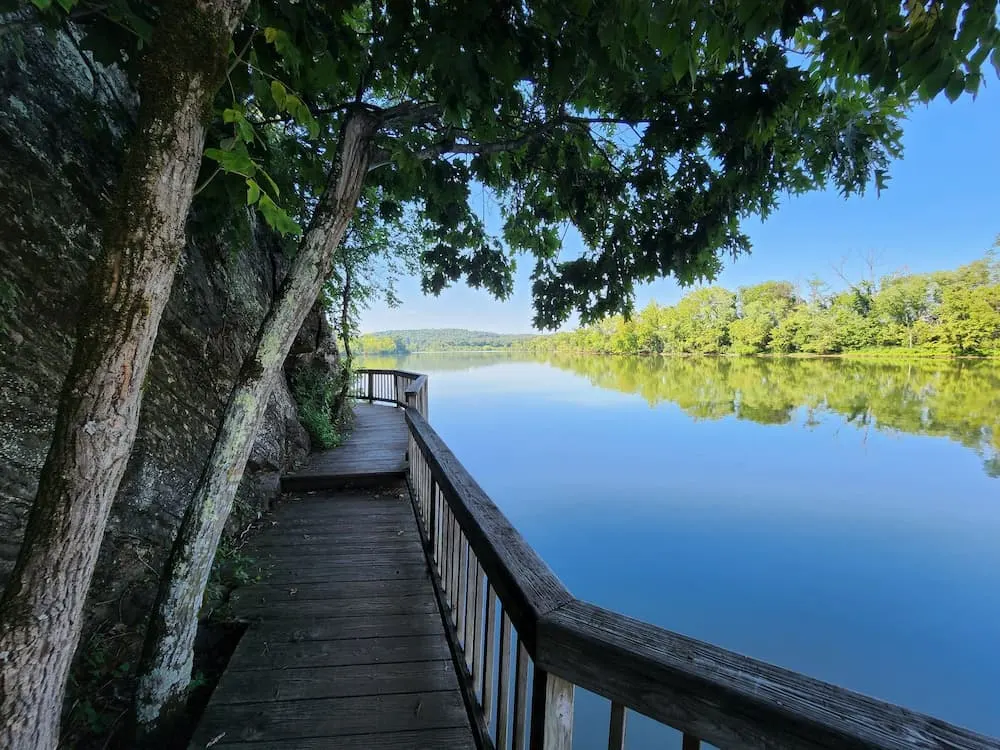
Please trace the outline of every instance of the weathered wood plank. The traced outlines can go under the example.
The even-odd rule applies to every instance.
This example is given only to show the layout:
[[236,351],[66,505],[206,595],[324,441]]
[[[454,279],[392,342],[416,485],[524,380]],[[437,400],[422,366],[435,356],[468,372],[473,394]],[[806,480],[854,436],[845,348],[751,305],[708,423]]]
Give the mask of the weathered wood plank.
[[390,579],[386,580],[285,584],[287,585],[261,584],[240,588],[231,595],[230,602],[237,615],[245,605],[272,605],[276,607],[275,615],[282,616],[289,608],[294,611],[294,607],[285,607],[303,601],[354,599],[360,598],[398,597],[410,594],[414,588],[413,580],[403,579]]
[[[425,561],[422,551],[417,547],[404,546],[398,549],[391,547],[382,550],[370,548],[360,552],[337,550],[327,550],[326,554],[320,549],[305,548],[295,554],[296,558],[323,558],[323,564],[334,566],[353,564],[362,567],[375,564],[413,563]],[[287,554],[277,555],[272,551],[261,551],[248,546],[247,554],[254,555],[257,565],[265,567],[269,564],[285,563],[289,562]],[[313,565],[322,563],[314,560]]]
[[252,569],[262,583],[281,585],[300,583],[366,581],[387,580],[394,578],[407,579],[416,579],[425,578],[427,574],[426,564],[421,561],[408,564],[386,563],[377,563],[360,567],[352,565],[324,565],[307,570],[288,564],[253,565]]
[[442,626],[439,614],[435,612],[426,614],[382,615],[376,618],[369,616],[312,618],[293,621],[277,618],[255,623],[253,633],[258,634],[267,643],[368,638],[393,636],[434,635],[442,633]]
[[[269,642],[256,633],[248,633],[240,643],[227,669],[236,672],[308,667],[324,667],[346,665],[432,661],[450,658],[450,652],[443,636],[422,636],[376,637],[361,639],[344,639],[324,641]],[[363,686],[358,686],[359,693],[363,694]]]
[[274,700],[293,700],[358,696],[360,690],[369,695],[457,690],[458,684],[451,660],[382,663],[241,672],[225,672],[211,698],[216,705],[268,702]]
[[[474,750],[474,745],[466,730],[452,728],[343,736],[336,738],[336,750]],[[265,746],[258,743],[251,744],[239,742],[231,743],[224,740],[212,746],[212,750],[275,750],[331,750],[331,742],[329,738],[315,738],[269,741]],[[192,748],[203,748],[192,744]]]
[[544,616],[539,625],[536,665],[664,723],[723,748],[787,748],[791,750],[814,750],[821,748],[900,750],[942,750],[947,747],[968,750],[998,750],[999,741],[899,707],[671,632],[578,600]]
[[195,735],[195,743],[203,746],[222,733],[225,739],[249,742],[267,742],[305,737],[338,737],[350,735],[447,728],[468,727],[468,721],[461,698],[455,690],[427,693],[316,699],[228,705],[222,710],[206,714]]
[[[298,619],[307,619],[315,617],[337,617],[360,616],[407,615],[430,613],[438,611],[431,592],[423,591],[421,593],[387,597],[326,600],[311,600],[289,603],[281,606],[293,607]],[[282,616],[273,610],[276,605],[267,603],[242,602],[239,608],[240,617],[252,618],[270,615]]]

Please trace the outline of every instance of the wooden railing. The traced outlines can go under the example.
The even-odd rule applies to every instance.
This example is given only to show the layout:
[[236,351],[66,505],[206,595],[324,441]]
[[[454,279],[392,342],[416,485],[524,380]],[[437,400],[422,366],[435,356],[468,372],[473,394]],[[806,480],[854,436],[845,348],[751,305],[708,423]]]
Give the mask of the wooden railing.
[[349,395],[354,398],[371,402],[381,402],[394,404],[403,407],[410,406],[417,409],[426,419],[427,415],[427,376],[421,374],[397,370],[371,369],[358,369],[353,372]]
[[575,598],[515,529],[430,426],[426,418],[426,378],[414,377],[404,389],[409,440],[409,481],[416,516],[475,731],[480,747],[519,750],[570,750],[572,742],[575,685],[611,700],[608,747],[613,750],[624,748],[628,710],[636,711],[679,731],[682,750],[698,750],[704,741],[724,750],[746,748],[925,750],[933,748],[1000,750],[1000,741],[947,723],[621,615]]

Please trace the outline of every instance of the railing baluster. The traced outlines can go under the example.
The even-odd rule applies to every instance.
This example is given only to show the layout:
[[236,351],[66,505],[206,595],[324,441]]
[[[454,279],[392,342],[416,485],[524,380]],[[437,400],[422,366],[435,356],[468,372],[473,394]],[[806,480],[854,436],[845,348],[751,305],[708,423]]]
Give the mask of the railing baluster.
[[695,736],[685,733],[684,732],[682,743],[682,750],[700,750],[701,746],[701,740]]
[[529,747],[533,750],[571,750],[572,746],[574,704],[574,685],[570,682],[536,667],[533,674],[532,704],[530,724],[530,738]]
[[513,750],[525,750],[525,737],[527,710],[527,687],[529,658],[519,633],[516,657],[514,696]]
[[473,558],[475,566],[474,587],[473,594],[470,598],[473,604],[473,616],[471,620],[471,628],[466,632],[472,640],[472,649],[466,652],[471,655],[472,689],[474,694],[478,696],[481,702],[482,697],[480,691],[482,676],[483,626],[483,570],[479,562],[472,554],[470,547],[470,554]]
[[608,750],[624,750],[625,746],[626,722],[626,709],[624,705],[612,701],[609,732]]
[[467,623],[469,615],[468,604],[468,595],[470,558],[468,545],[463,535],[459,550],[458,603],[459,607],[457,627],[457,634],[465,655],[467,655],[469,645],[467,637]]
[[443,549],[442,528],[443,530],[443,502],[442,498],[443,490],[438,486],[434,499],[436,509],[435,528],[435,555],[434,559],[437,571],[440,577],[441,570]]
[[442,587],[445,591],[446,597],[452,612],[454,611],[454,592],[451,586],[451,575],[453,567],[453,560],[452,553],[454,545],[454,527],[452,514],[450,508],[446,508],[445,531],[446,547],[444,559],[444,569],[442,572]]
[[500,652],[497,687],[497,726],[496,733],[497,741],[496,746],[497,750],[507,750],[509,741],[509,724],[510,672],[511,650],[511,624],[508,616],[501,606],[500,635]]
[[496,649],[495,645],[496,629],[496,608],[497,600],[496,595],[488,579],[486,585],[487,596],[485,614],[486,618],[485,635],[484,664],[482,686],[482,706],[485,717],[490,717],[493,703],[495,670],[494,663]]
[[452,545],[451,574],[450,587],[451,595],[450,599],[452,603],[452,624],[457,627],[458,623],[458,612],[460,604],[458,597],[458,589],[460,573],[461,548],[461,544],[463,540],[460,528],[457,519],[452,516],[453,541]]
[[429,494],[427,502],[428,510],[428,516],[426,520],[426,525],[429,542],[429,551],[431,568],[436,561],[437,530],[436,525],[437,515],[437,511],[435,499],[438,491],[436,481],[432,475],[431,480]]

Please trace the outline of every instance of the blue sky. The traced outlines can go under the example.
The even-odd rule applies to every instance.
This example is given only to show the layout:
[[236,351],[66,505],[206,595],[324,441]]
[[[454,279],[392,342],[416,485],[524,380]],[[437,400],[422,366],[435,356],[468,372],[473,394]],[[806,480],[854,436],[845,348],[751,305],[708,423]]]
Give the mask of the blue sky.
[[[800,283],[817,274],[835,286],[839,285],[835,267],[842,267],[852,278],[864,273],[864,259],[870,252],[878,259],[877,272],[882,274],[897,270],[923,272],[958,266],[982,256],[1000,232],[1000,80],[988,77],[988,88],[974,101],[968,96],[953,104],[942,97],[929,105],[916,107],[904,125],[904,157],[892,166],[890,188],[877,198],[874,191],[862,198],[843,199],[834,190],[786,199],[765,223],[751,218],[743,224],[753,243],[754,252],[729,263],[716,282],[732,289],[770,279],[782,279]],[[531,332],[530,259],[522,259],[512,298],[500,303],[484,292],[457,285],[436,297],[421,294],[418,279],[405,279],[398,289],[404,304],[392,310],[378,303],[362,317],[362,331],[409,328],[455,327],[502,332]],[[661,303],[674,303],[684,292],[669,278],[641,288],[636,300],[640,307],[653,299]],[[567,253],[579,252],[571,237],[567,237]]]

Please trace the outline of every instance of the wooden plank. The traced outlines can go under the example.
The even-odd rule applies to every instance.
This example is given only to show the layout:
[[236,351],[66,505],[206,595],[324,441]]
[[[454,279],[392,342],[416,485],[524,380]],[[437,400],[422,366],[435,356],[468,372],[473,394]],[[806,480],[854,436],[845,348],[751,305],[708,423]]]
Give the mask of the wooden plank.
[[[247,554],[256,554],[256,564],[266,567],[268,563],[294,564],[297,560],[307,557],[322,557],[326,564],[332,567],[352,564],[358,567],[375,564],[385,565],[389,564],[426,562],[419,546],[404,546],[398,549],[389,548],[385,550],[369,549],[360,552],[351,550],[330,550],[324,555],[322,549],[303,548],[301,552],[283,551],[279,554],[272,550],[257,550],[251,546],[247,548]],[[309,563],[301,562],[299,567],[309,567]]]
[[570,601],[572,597],[552,571],[510,523],[422,416],[408,408],[405,413],[406,422],[428,463],[435,480],[441,487],[469,542],[530,653],[534,650],[535,623],[540,616]]
[[626,724],[627,710],[624,705],[616,702],[612,702],[609,729],[609,733],[608,750],[625,750]]
[[263,634],[245,634],[226,670],[236,672],[311,667],[326,667],[346,665],[432,661],[451,658],[447,643],[443,635],[359,638],[324,641],[270,642],[264,639]]
[[305,601],[343,599],[374,598],[390,596],[398,597],[413,593],[414,587],[412,580],[404,579],[391,579],[389,580],[307,583],[299,583],[282,585],[272,584],[260,584],[237,589],[230,597],[230,602],[236,612],[246,605],[270,605],[276,607],[275,614],[280,616],[297,602]]
[[[306,619],[316,617],[377,616],[386,615],[405,615],[431,613],[438,611],[431,592],[425,590],[418,593],[395,597],[391,596],[385,597],[291,602],[285,606],[292,607],[297,615],[296,619]],[[242,602],[239,608],[240,617],[251,618],[276,614],[273,610],[275,605],[252,602]]]
[[249,742],[267,742],[305,737],[330,737],[427,729],[467,727],[465,708],[457,691],[427,693],[267,702],[229,705],[225,709],[205,716],[195,735],[195,743],[205,744],[221,733],[227,739]]
[[[337,737],[336,742],[336,750],[474,750],[474,745],[466,729],[441,729],[365,734]],[[329,738],[312,738],[270,741],[264,746],[259,744],[231,743],[224,740],[211,746],[213,750],[331,750],[331,742]],[[197,749],[204,745],[191,745]]]
[[434,635],[441,634],[442,628],[439,613],[383,615],[376,618],[368,616],[311,618],[293,622],[280,619],[270,619],[255,624],[252,632],[266,643],[368,638],[390,636]]
[[536,666],[533,672],[532,705],[530,724],[530,736],[529,747],[533,750],[572,750],[574,703],[574,684],[548,673]]
[[419,561],[408,564],[382,563],[360,566],[342,564],[324,565],[304,571],[301,565],[293,565],[287,562],[278,563],[273,561],[269,563],[255,563],[250,567],[262,583],[280,585],[302,583],[388,580],[392,578],[409,579],[414,580],[427,577],[426,563]]
[[400,662],[298,668],[249,672],[225,672],[211,697],[215,705],[323,698],[328,698],[451,690],[458,690],[458,685],[452,662],[448,660],[399,663]]
[[540,620],[536,666],[721,748],[786,748],[797,750],[824,748],[899,750],[925,750],[945,748],[968,750],[999,750],[1000,741],[972,731],[671,632],[580,601],[573,601]]

